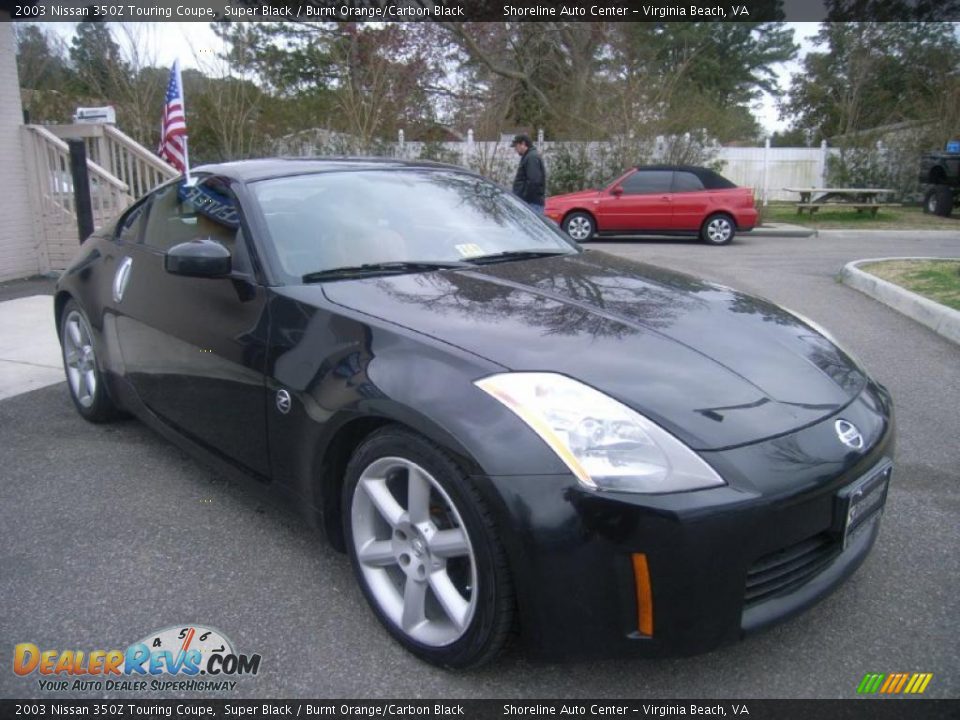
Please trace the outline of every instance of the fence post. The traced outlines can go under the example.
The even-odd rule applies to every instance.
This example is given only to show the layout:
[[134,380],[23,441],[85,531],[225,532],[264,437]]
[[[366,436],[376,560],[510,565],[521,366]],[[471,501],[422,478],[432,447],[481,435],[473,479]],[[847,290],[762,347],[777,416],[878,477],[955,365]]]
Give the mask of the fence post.
[[[79,238],[80,244],[93,233],[94,225],[87,164],[86,145],[84,139],[67,139],[70,155],[70,166],[74,188],[74,196]],[[60,182],[59,178],[55,181]]]
[[827,167],[828,153],[827,140],[823,139],[820,146],[821,150],[820,156],[819,183],[820,187],[827,187]]
[[768,171],[770,148],[770,138],[769,136],[765,138],[763,158],[763,164],[762,183],[763,189],[762,193],[763,201],[762,203],[765,208],[768,204],[768,197],[769,193],[768,188],[768,179],[769,175]]
[[468,129],[467,134],[467,140],[464,147],[465,155],[463,161],[463,165],[469,167],[469,161],[473,158],[475,149],[474,144],[474,133],[473,129]]

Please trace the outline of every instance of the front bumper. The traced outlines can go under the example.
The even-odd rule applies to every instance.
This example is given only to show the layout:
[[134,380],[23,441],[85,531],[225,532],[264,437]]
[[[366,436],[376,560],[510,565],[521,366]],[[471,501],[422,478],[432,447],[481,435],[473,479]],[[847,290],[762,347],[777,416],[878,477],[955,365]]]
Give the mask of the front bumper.
[[[876,388],[872,402],[855,402],[841,413],[788,436],[729,450],[702,454],[728,481],[726,488],[660,495],[589,492],[567,475],[489,478],[511,561],[525,640],[533,651],[551,657],[629,654],[649,656],[688,655],[708,651],[799,613],[829,593],[861,564],[878,536],[878,521],[843,546],[843,513],[838,513],[838,493],[892,459],[894,444],[893,414],[885,392]],[[648,637],[638,631],[638,601],[632,554],[645,554],[652,588],[653,633]],[[839,450],[832,422],[841,416],[871,429],[867,452]],[[765,582],[774,566],[773,576],[785,573],[789,582]],[[764,582],[757,592],[758,568]]]

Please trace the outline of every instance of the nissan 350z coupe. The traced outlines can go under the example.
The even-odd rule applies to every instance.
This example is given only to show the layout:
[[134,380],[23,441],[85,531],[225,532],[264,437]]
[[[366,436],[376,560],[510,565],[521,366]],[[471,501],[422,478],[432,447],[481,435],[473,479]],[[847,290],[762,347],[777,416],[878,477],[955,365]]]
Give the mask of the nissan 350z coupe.
[[698,653],[738,639],[809,607],[855,571],[875,541],[891,475],[894,435],[891,398],[822,328],[771,303],[700,279],[582,248],[501,188],[464,170],[435,164],[343,159],[249,161],[199,167],[191,183],[178,179],[156,189],[86,241],[56,287],[55,310],[69,390],[80,416],[99,423],[125,410],[223,471],[241,473],[291,499],[349,558],[363,593],[386,630],[412,653],[441,666],[464,669],[493,659],[511,635],[548,657],[625,654],[656,656]]

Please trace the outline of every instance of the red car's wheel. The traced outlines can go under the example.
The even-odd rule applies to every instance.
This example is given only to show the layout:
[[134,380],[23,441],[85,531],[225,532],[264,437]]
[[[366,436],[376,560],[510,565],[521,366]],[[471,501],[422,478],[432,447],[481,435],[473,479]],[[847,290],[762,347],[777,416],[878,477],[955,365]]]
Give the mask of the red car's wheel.
[[582,212],[575,212],[564,218],[562,225],[563,230],[573,239],[579,242],[585,242],[589,240],[594,236],[596,229],[596,225],[594,220],[589,214]]
[[732,218],[726,214],[718,213],[708,217],[701,227],[700,236],[703,242],[714,245],[725,245],[730,243],[735,235],[736,227]]

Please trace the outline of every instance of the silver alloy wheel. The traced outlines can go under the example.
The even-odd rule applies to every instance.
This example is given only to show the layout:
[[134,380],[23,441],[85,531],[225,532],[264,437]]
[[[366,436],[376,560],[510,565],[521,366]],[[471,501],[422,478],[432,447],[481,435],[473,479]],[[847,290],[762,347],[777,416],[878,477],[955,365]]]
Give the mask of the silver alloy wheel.
[[578,241],[582,241],[588,239],[592,233],[592,226],[587,218],[580,216],[574,216],[566,224],[566,228],[569,235],[574,239]]
[[730,238],[732,231],[732,224],[727,218],[717,217],[710,221],[707,226],[707,236],[712,243],[720,244],[725,242]]
[[476,611],[478,592],[475,554],[461,517],[451,498],[430,473],[415,463],[400,457],[383,457],[370,464],[360,476],[352,499],[351,524],[355,554],[365,581],[380,610],[410,638],[425,645],[439,647],[450,645],[466,632]]
[[936,214],[938,207],[937,198],[937,194],[933,192],[928,195],[927,202],[927,210],[929,214]]
[[96,360],[90,330],[82,314],[74,309],[67,316],[62,327],[62,343],[67,376],[73,395],[81,406],[88,408],[93,405],[97,389]]

